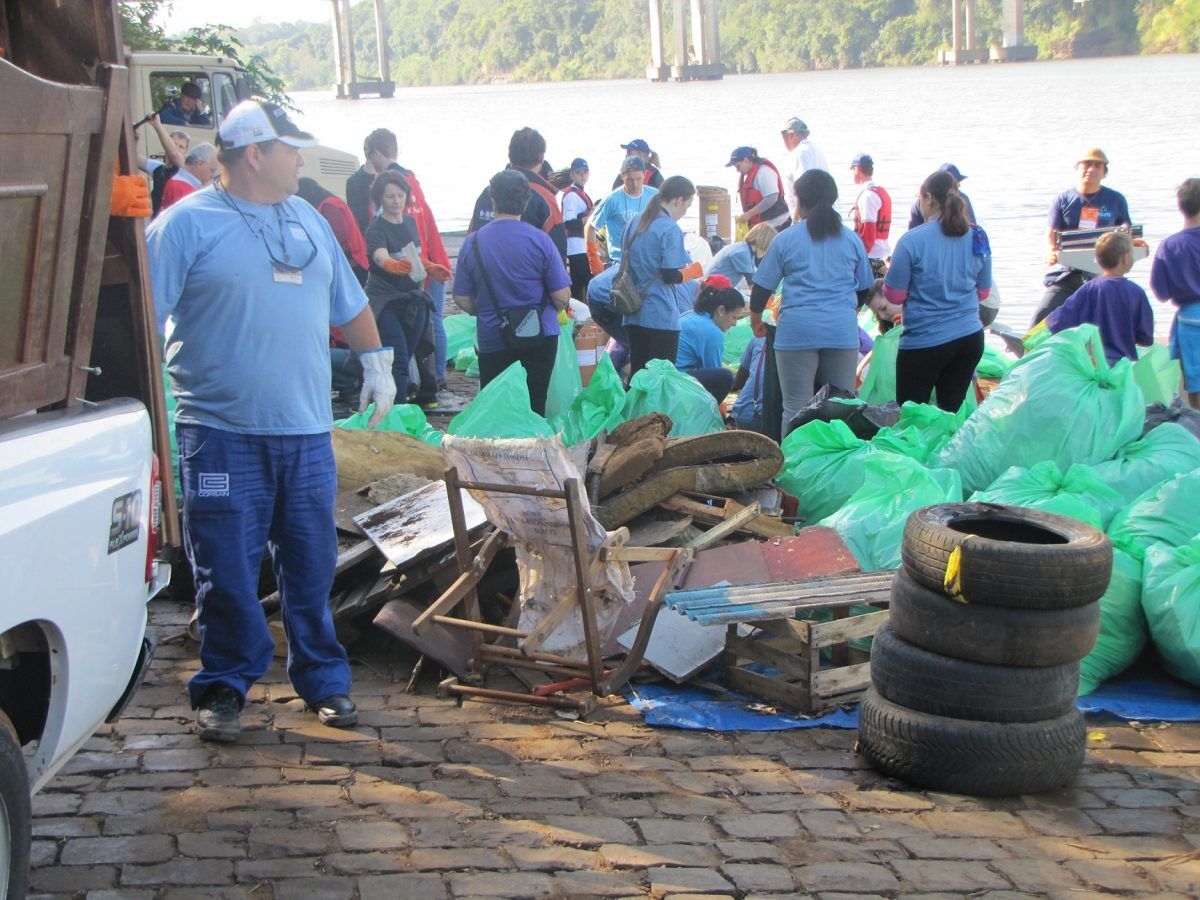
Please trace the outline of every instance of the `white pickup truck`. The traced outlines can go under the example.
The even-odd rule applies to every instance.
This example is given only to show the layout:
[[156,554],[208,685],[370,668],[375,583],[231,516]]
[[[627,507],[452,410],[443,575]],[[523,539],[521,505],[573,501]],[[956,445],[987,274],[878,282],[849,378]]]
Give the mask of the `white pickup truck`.
[[143,220],[110,216],[115,171],[133,172],[134,144],[129,124],[128,78],[115,9],[104,3],[0,3],[0,78],[0,319],[0,671],[0,897],[23,898],[28,883],[31,795],[47,783],[104,721],[113,721],[136,688],[153,648],[147,641],[148,603],[168,581],[171,567],[159,559],[160,545],[178,543],[171,478],[162,375],[146,268]]

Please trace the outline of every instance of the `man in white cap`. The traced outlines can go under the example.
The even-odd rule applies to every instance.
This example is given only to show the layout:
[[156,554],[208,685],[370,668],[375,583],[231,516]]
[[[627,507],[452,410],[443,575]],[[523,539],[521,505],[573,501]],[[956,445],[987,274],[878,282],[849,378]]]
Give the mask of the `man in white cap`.
[[383,348],[365,296],[324,218],[295,194],[303,149],[317,143],[274,104],[246,100],[233,109],[219,128],[220,180],[166,211],[150,227],[147,237],[158,324],[176,397],[185,548],[194,573],[201,642],[200,669],[188,684],[201,740],[232,741],[240,734],[239,713],[251,685],[267,671],[275,648],[256,592],[264,549],[271,552],[288,642],[288,673],[295,690],[326,725],[345,728],[357,722],[346,653],[335,637],[328,603],[337,553],[333,513],[336,479],[331,440],[329,326],[339,326],[364,367],[363,407],[374,401],[373,426],[391,408],[396,390],[391,375],[393,350]]
[[828,166],[822,151],[809,140],[809,128],[801,118],[791,117],[785,124],[781,133],[782,139],[789,153],[789,157],[783,168],[786,184],[786,200],[794,217],[795,203],[794,184],[804,172],[814,168],[828,171]]

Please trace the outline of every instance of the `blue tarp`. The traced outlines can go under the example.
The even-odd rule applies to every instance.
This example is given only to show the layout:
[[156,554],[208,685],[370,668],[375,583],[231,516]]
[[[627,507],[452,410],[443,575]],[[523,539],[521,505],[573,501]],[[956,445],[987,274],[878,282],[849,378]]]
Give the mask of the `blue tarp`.
[[[858,724],[858,709],[838,710],[821,717],[807,718],[774,711],[767,703],[743,694],[717,694],[699,689],[659,683],[628,686],[627,691],[632,705],[641,711],[645,723],[651,726],[714,731],[779,731],[813,727],[856,728]],[[1200,722],[1200,690],[1163,674],[1113,679],[1089,695],[1079,699],[1078,706],[1085,714],[1113,716],[1125,720],[1148,722]]]

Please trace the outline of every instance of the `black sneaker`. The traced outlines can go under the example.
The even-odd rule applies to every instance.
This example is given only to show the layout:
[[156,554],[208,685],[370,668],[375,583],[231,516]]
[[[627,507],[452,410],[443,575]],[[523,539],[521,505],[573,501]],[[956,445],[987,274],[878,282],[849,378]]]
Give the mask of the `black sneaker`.
[[196,718],[197,728],[200,739],[206,741],[233,742],[239,737],[241,729],[239,718],[240,699],[236,691],[225,685],[218,684],[209,688],[201,699]]
[[336,728],[346,728],[357,724],[357,708],[353,701],[346,695],[334,695],[309,705],[317,714],[320,722],[325,725]]

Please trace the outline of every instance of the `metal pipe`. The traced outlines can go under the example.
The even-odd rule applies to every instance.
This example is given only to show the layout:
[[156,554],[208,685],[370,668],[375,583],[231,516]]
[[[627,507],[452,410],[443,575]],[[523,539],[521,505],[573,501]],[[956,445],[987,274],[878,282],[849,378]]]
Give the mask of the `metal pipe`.
[[538,696],[527,694],[472,687],[459,684],[448,685],[447,690],[453,693],[465,696],[478,697],[495,700],[583,711],[587,707],[586,703],[568,698],[556,696]]

